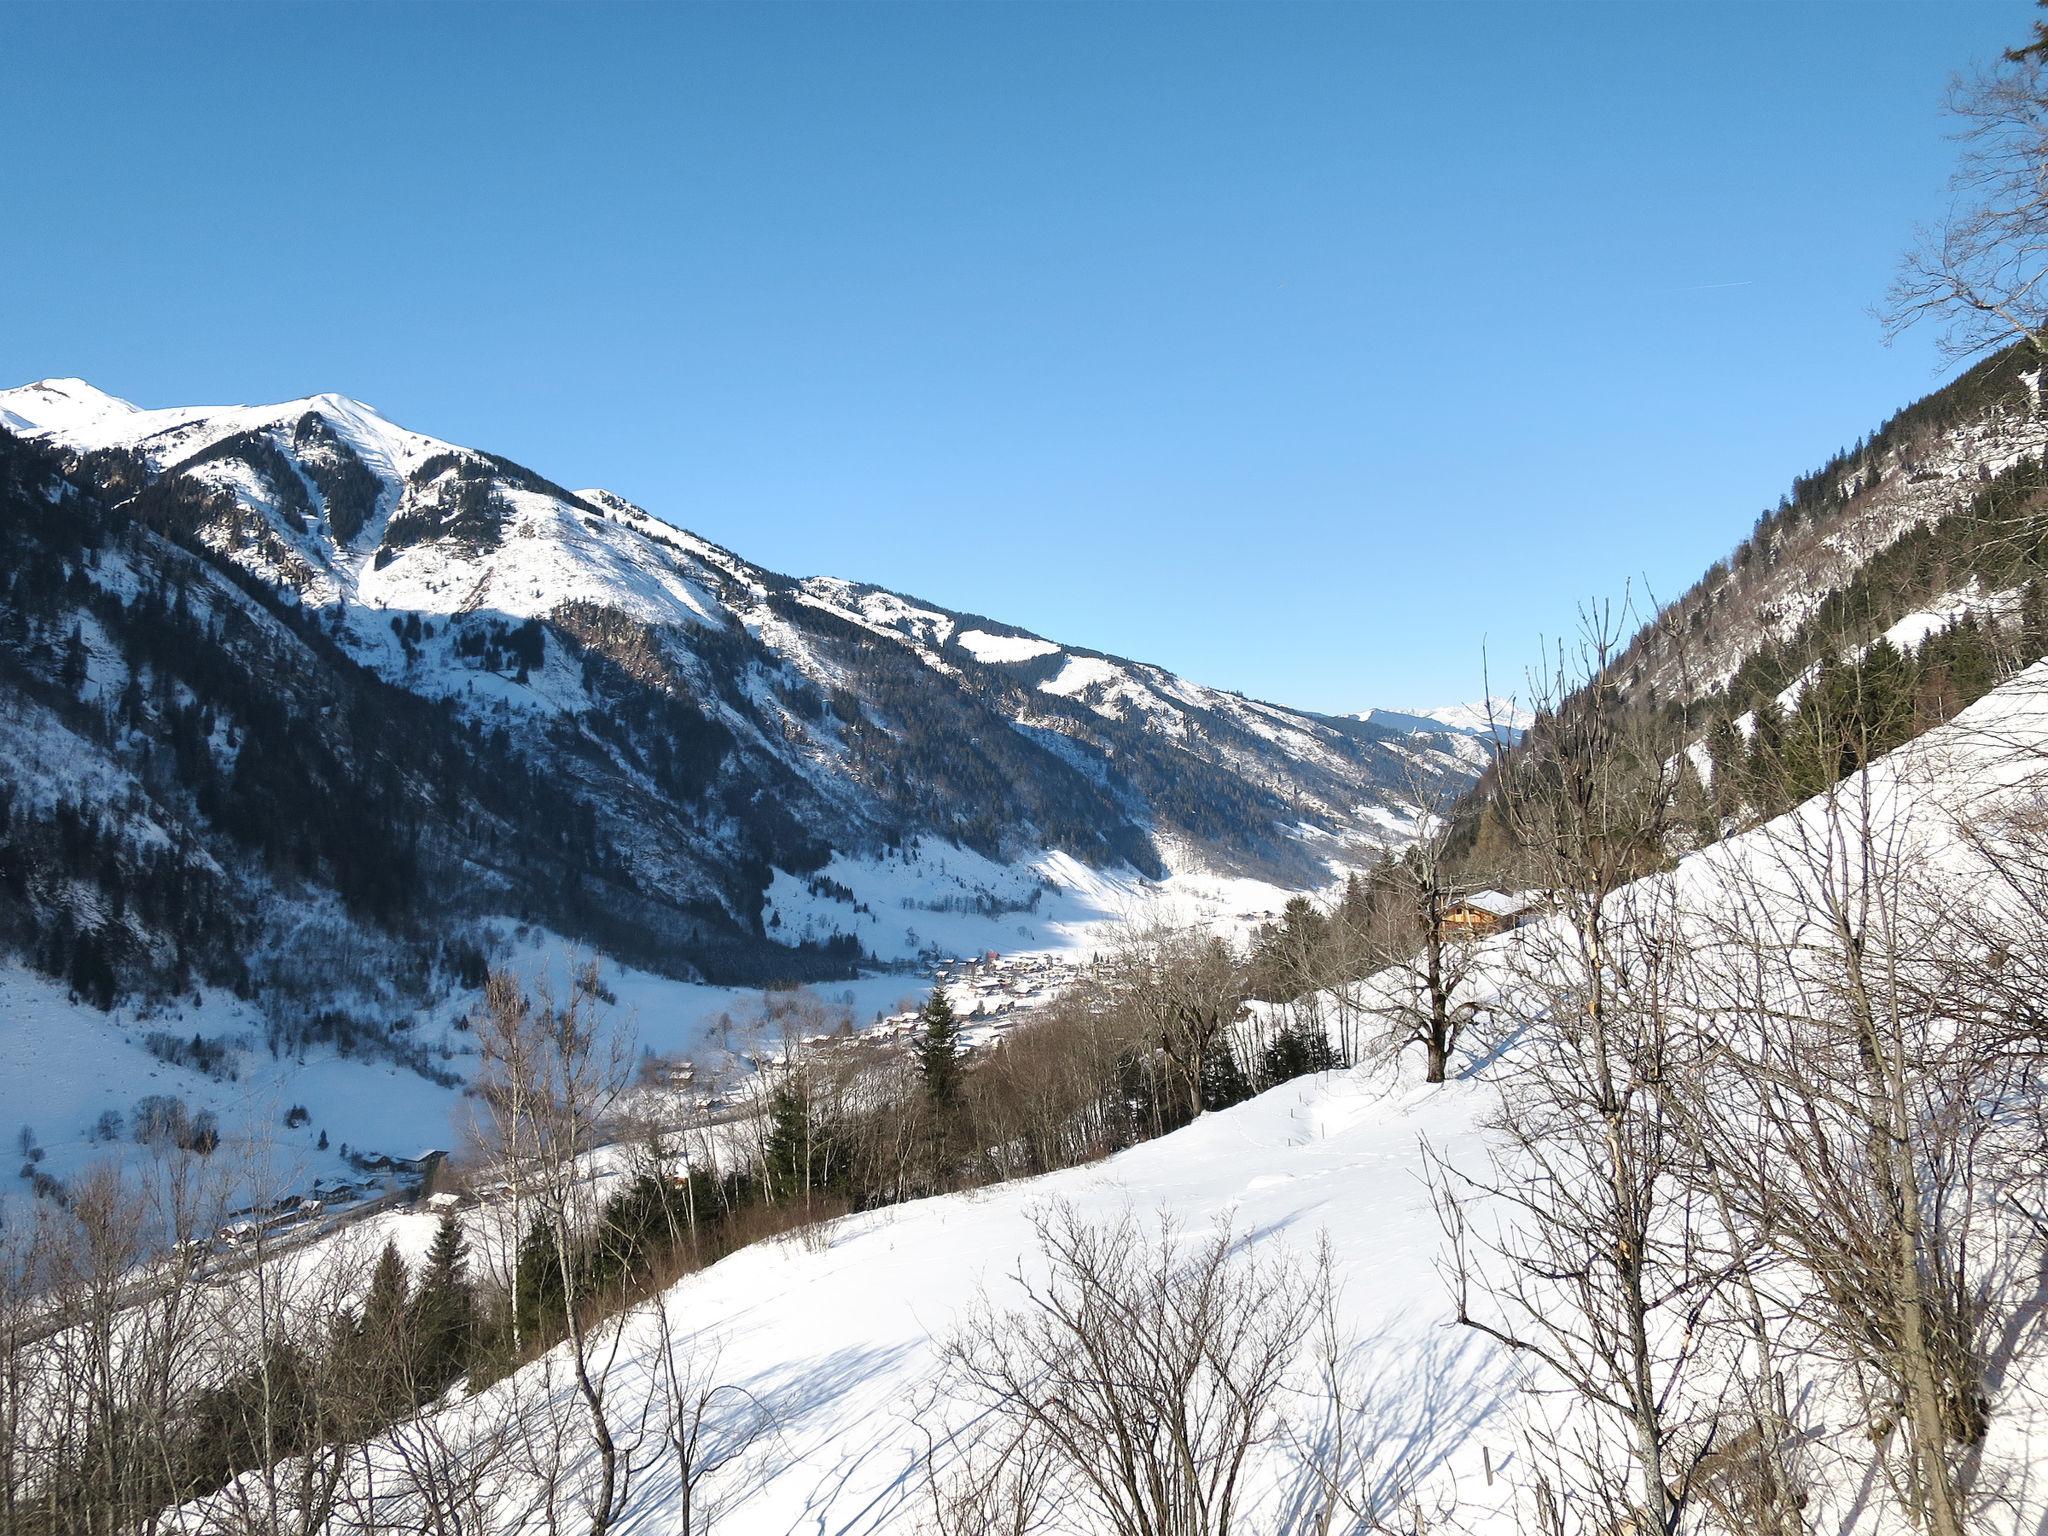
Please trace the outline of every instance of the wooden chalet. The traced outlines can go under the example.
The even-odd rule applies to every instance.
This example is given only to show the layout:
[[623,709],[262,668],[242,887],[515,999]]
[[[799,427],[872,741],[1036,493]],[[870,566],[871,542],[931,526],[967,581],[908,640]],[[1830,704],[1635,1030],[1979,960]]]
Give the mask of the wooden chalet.
[[1482,889],[1453,899],[1444,906],[1439,921],[1439,934],[1445,938],[1481,938],[1512,930],[1541,919],[1549,913],[1550,905],[1541,892],[1508,893]]

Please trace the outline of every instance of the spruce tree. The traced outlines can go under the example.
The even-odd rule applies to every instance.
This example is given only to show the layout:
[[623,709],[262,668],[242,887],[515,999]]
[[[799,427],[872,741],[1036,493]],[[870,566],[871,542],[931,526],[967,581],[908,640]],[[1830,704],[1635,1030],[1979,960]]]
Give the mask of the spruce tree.
[[387,1239],[373,1274],[362,1317],[362,1326],[366,1334],[387,1326],[405,1313],[409,1290],[407,1270],[394,1242]]
[[[2028,580],[2023,589],[2020,610],[2021,663],[2030,665],[2048,655],[2048,593],[2044,593],[2041,580],[2036,577]],[[2048,389],[2043,389],[2043,399],[2048,402]]]
[[552,1340],[558,1336],[564,1314],[566,1291],[554,1234],[543,1216],[534,1216],[516,1254],[513,1306],[521,1335]]
[[414,1364],[407,1270],[394,1242],[387,1241],[375,1268],[356,1331],[360,1349],[359,1364],[364,1368],[372,1406],[378,1410],[394,1409],[409,1398]]
[[74,697],[81,693],[88,678],[88,657],[81,626],[74,624],[72,632],[66,643],[60,669],[60,679],[66,691]]
[[803,1082],[793,1073],[777,1085],[770,1096],[765,1154],[766,1172],[772,1198],[780,1200],[803,1198],[830,1188],[843,1174],[837,1137],[831,1124],[815,1112]]
[[914,1046],[926,1096],[934,1110],[942,1114],[949,1113],[957,1104],[959,1093],[960,1049],[957,1017],[943,988],[934,988],[920,1012],[921,1029]]
[[416,1294],[414,1316],[420,1359],[421,1386],[436,1392],[461,1375],[468,1365],[473,1323],[472,1301],[466,1277],[467,1245],[454,1212],[446,1212],[440,1220]]

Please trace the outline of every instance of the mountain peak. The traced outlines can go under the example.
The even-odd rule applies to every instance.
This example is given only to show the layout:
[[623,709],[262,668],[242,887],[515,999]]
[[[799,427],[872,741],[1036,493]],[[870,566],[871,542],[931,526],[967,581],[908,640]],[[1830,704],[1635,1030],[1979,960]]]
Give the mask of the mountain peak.
[[1532,715],[1509,698],[1494,697],[1463,704],[1398,710],[1379,708],[1366,710],[1352,717],[1377,725],[1404,732],[1443,731],[1479,737],[1494,734],[1505,740],[1514,740],[1531,723]]
[[90,423],[137,414],[140,408],[75,377],[52,377],[0,391],[0,424],[21,433],[74,431]]
[[390,425],[374,406],[338,392],[326,391],[307,397],[298,403],[309,409],[331,417],[347,420],[360,420],[368,418]]

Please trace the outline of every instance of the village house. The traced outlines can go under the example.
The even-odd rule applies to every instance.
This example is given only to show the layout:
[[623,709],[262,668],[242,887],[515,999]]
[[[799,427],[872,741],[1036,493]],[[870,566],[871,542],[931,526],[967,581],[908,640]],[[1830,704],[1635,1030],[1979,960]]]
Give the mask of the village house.
[[1540,920],[1549,913],[1549,903],[1541,892],[1506,893],[1493,890],[1480,890],[1449,900],[1443,909],[1439,921],[1439,935],[1445,938],[1481,938],[1512,930]]

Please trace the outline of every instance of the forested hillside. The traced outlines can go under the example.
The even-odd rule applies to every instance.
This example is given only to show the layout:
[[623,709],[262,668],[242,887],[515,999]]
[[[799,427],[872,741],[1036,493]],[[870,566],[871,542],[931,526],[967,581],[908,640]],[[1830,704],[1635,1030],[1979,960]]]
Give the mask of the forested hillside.
[[[1960,711],[2048,651],[2048,470],[2048,392],[2032,346],[2020,343],[1985,359],[1796,482],[1738,546],[1682,596],[1645,620],[1611,608],[1592,613],[1581,641],[1617,730],[1657,742],[1683,780],[1687,847],[1782,811]],[[1517,866],[1512,839],[1488,803],[1501,781],[1490,772],[1465,805],[1460,848],[1476,848],[1472,879],[1504,876]],[[1562,692],[1555,677],[1535,677],[1530,703],[1555,710]]]

